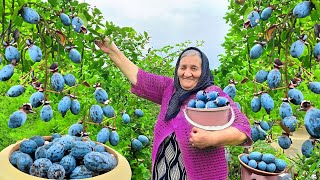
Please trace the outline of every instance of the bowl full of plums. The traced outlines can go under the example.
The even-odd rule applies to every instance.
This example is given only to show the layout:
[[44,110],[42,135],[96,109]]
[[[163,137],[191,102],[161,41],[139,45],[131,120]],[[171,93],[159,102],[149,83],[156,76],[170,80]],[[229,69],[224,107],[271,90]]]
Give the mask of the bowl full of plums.
[[199,128],[206,130],[221,130],[226,128],[230,126],[233,122],[235,118],[234,112],[230,105],[229,100],[225,97],[220,96],[217,91],[206,91],[202,90],[197,92],[196,98],[189,100],[187,105],[184,111],[184,115],[188,122],[192,125]]
[[105,179],[113,179],[117,178],[130,180],[132,175],[129,163],[123,156],[113,149],[99,142],[96,142],[84,137],[79,137],[75,136],[55,134],[51,136],[34,136],[28,139],[24,139],[16,143],[9,146],[0,152],[0,160],[1,164],[0,175],[0,179],[6,180],[13,179],[22,179],[26,180],[39,179],[90,179],[94,180]]
[[285,172],[286,172],[287,164],[285,160],[278,158],[274,155],[270,153],[262,153],[258,151],[254,151],[248,154],[241,154],[238,156],[240,163],[244,169],[245,168],[248,171],[255,174],[263,176],[277,176]]

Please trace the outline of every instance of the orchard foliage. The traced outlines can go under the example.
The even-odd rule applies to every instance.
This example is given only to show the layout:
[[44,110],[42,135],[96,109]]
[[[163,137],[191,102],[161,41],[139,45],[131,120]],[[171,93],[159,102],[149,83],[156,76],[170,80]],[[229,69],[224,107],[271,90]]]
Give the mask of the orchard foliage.
[[[176,59],[179,52],[192,42],[187,42],[157,49],[148,48],[149,37],[147,32],[139,33],[130,27],[120,27],[109,21],[104,19],[100,10],[87,4],[76,1],[57,0],[49,0],[45,2],[38,0],[25,1],[27,0],[4,0],[0,5],[0,42],[0,67],[5,74],[1,72],[0,83],[1,100],[0,116],[2,120],[0,124],[0,132],[2,136],[0,143],[0,150],[17,141],[35,135],[47,136],[56,133],[67,134],[70,126],[80,121],[83,121],[84,129],[92,140],[98,140],[97,135],[103,127],[111,126],[115,131],[110,131],[110,143],[104,140],[108,146],[114,146],[113,148],[125,156],[131,165],[133,173],[133,179],[146,179],[150,177],[151,161],[151,150],[153,126],[156,119],[158,106],[147,101],[139,98],[129,92],[130,85],[127,80],[102,51],[98,51],[93,41],[107,36],[111,38],[129,59],[145,70],[155,73],[172,76],[173,72],[172,61]],[[8,125],[10,116],[20,108],[25,103],[33,103],[33,110],[25,105],[26,110],[31,112],[26,116],[18,116],[19,123],[12,130]],[[131,139],[138,138],[146,148],[132,149]],[[122,120],[123,114],[127,114],[131,120],[126,125]],[[101,112],[98,116],[91,111]],[[101,88],[94,89],[98,83]],[[137,115],[136,109],[142,110]],[[43,92],[35,93],[42,88]],[[106,117],[100,116],[102,112]],[[197,42],[197,46],[203,43]],[[107,108],[105,104],[112,106]],[[110,112],[111,107],[114,112]],[[100,110],[97,106],[101,106]]]
[[[312,85],[319,81],[319,70],[318,66],[319,62],[318,48],[319,34],[319,21],[320,17],[319,2],[316,1],[300,3],[300,1],[255,1],[251,0],[242,4],[231,2],[229,7],[229,11],[225,17],[226,21],[231,25],[231,29],[225,38],[223,45],[226,50],[224,55],[221,55],[221,66],[215,71],[215,75],[219,77],[225,77],[241,82],[236,86],[239,93],[234,99],[241,104],[243,112],[251,119],[256,120],[260,120],[264,118],[268,121],[276,121],[277,125],[284,117],[279,112],[279,108],[282,102],[281,98],[288,98],[292,108],[293,116],[297,117],[300,125],[304,123],[303,119],[306,113],[296,110],[300,109],[300,105],[303,100],[310,100],[314,107],[320,106],[315,100],[318,95],[316,90],[312,89]],[[226,79],[216,78],[216,84],[221,85],[223,87],[227,85]],[[261,105],[263,109],[260,109],[253,100],[256,96],[261,96]],[[270,105],[265,99],[264,96],[273,101]],[[255,13],[260,13],[261,18]],[[249,96],[247,92],[252,92]]]
[[[225,20],[231,27],[223,44],[226,53],[220,56],[221,65],[215,72],[215,83],[223,87],[228,85],[227,79],[234,79],[240,83],[236,86],[238,95],[233,99],[241,104],[242,110],[251,121],[253,133],[252,135],[256,142],[253,149],[258,145],[267,148],[267,143],[275,142],[285,149],[290,148],[291,142],[290,137],[297,127],[306,128],[312,138],[306,142],[310,146],[302,145],[302,153],[308,152],[310,158],[317,157],[317,153],[311,154],[314,147],[314,153],[318,151],[316,144],[317,135],[313,132],[320,133],[320,122],[312,119],[320,117],[315,113],[320,106],[317,88],[313,88],[320,80],[319,57],[320,5],[318,0],[304,1],[299,0],[289,1],[268,0],[270,1],[252,0],[243,1],[231,0]],[[319,175],[315,169],[297,168],[305,160],[300,158],[291,163],[295,165],[289,165],[295,168],[292,172],[295,178],[300,178],[307,174]],[[315,109],[307,113],[299,110],[306,110],[309,102],[300,106],[303,100],[309,100]],[[309,162],[308,167],[318,167],[319,162]],[[261,127],[266,124],[273,124],[269,130],[265,130]],[[316,123],[310,126],[310,121]],[[265,97],[271,100],[266,101]],[[303,169],[303,173],[298,171]]]

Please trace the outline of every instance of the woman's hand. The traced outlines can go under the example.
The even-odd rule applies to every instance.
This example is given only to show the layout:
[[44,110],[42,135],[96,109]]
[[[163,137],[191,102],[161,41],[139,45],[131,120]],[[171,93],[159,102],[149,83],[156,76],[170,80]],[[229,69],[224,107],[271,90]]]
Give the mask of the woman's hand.
[[217,131],[207,131],[199,128],[193,127],[191,131],[189,140],[192,146],[201,149],[203,149],[211,147],[218,147],[228,145],[237,145],[243,143],[247,138],[246,134],[231,126],[225,129]]
[[218,142],[215,139],[214,132],[216,131],[208,131],[195,127],[193,127],[191,131],[189,140],[192,146],[201,149],[203,149],[211,147],[215,147],[219,146]]
[[113,43],[115,42],[111,42],[109,38],[107,36],[103,41],[103,42],[97,39],[94,42],[99,48],[107,54],[109,54],[115,51],[116,47],[117,48],[115,44]]
[[101,41],[96,39],[94,42],[99,48],[107,54],[108,54],[109,57],[122,72],[129,80],[130,81],[132,85],[136,85],[137,81],[138,67],[124,55],[117,47],[114,43],[115,42],[111,42],[109,38],[105,38],[102,43]]

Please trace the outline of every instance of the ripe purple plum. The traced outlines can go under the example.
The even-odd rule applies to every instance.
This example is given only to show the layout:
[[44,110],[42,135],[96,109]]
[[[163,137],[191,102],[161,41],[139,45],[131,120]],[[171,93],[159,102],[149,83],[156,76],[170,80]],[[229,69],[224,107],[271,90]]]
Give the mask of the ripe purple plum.
[[21,85],[14,85],[16,86],[12,86],[7,92],[7,96],[12,97],[17,97],[21,95],[25,92],[25,87]]
[[20,61],[20,57],[21,57],[20,53],[17,48],[16,48],[13,46],[7,46],[5,50],[5,56],[8,61],[12,62],[14,59],[17,63],[18,62]]
[[51,84],[53,89],[58,92],[62,92],[64,88],[65,81],[63,77],[60,73],[56,72],[52,75],[51,80]]
[[104,144],[108,141],[109,141],[110,132],[108,128],[103,128],[98,132],[96,140],[101,143]]
[[263,48],[261,44],[256,44],[251,48],[250,53],[250,57],[251,59],[255,59],[259,58],[262,54],[263,50]]
[[81,107],[80,103],[77,99],[73,99],[75,100],[72,100],[70,108],[71,113],[75,115],[79,114],[80,112]]
[[71,21],[70,17],[66,14],[64,13],[60,13],[59,17],[62,23],[66,26],[67,26],[71,25]]
[[13,76],[14,72],[14,66],[11,64],[9,64],[5,66],[0,70],[0,81],[6,81],[8,80]]
[[71,100],[69,96],[65,96],[59,101],[58,106],[58,110],[62,115],[62,117],[64,117],[69,109],[70,109],[71,105]]
[[38,92],[33,93],[31,96],[29,101],[33,108],[36,108],[42,105],[44,101],[44,96],[43,92],[38,91]]
[[269,19],[271,15],[273,10],[272,7],[268,7],[264,9],[261,13],[261,19],[263,20],[265,20]]
[[49,122],[53,117],[53,112],[52,108],[49,103],[45,103],[42,108],[40,112],[40,119],[45,122]]
[[110,134],[109,139],[110,144],[113,146],[117,146],[119,142],[119,136],[117,132],[118,131],[113,130]]
[[27,7],[23,7],[21,10],[21,15],[24,21],[25,21],[31,24],[35,24],[39,22],[40,22],[40,17],[38,13],[34,9]]
[[304,1],[299,3],[298,3],[293,10],[293,15],[297,17],[298,18],[303,18],[309,15],[312,9],[313,4],[309,1]]
[[81,55],[78,50],[77,50],[73,48],[69,51],[69,57],[71,60],[73,62],[77,64],[80,64],[81,62]]
[[35,45],[31,45],[28,49],[28,53],[31,59],[35,62],[40,62],[42,58],[42,53],[41,49],[37,46]]
[[90,109],[90,118],[91,118],[93,122],[97,123],[101,123],[103,119],[103,112],[102,108],[98,105],[92,105]]
[[76,85],[76,78],[71,74],[69,73],[63,76],[65,84],[71,87]]

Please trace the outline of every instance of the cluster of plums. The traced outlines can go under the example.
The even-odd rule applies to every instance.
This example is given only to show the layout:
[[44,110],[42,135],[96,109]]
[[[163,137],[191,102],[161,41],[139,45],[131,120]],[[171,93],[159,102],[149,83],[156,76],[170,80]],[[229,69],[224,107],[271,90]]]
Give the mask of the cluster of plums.
[[198,108],[215,108],[222,107],[228,105],[229,105],[229,101],[227,98],[220,96],[220,94],[216,91],[211,91],[207,92],[203,90],[201,90],[196,93],[196,99],[192,99],[188,101],[187,107]]

